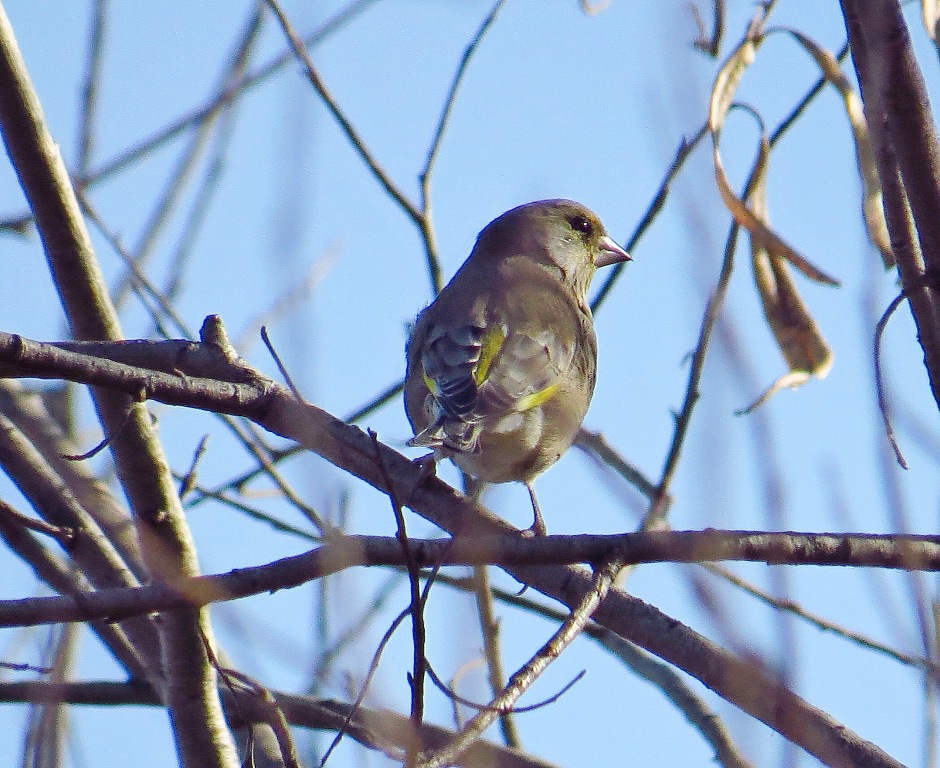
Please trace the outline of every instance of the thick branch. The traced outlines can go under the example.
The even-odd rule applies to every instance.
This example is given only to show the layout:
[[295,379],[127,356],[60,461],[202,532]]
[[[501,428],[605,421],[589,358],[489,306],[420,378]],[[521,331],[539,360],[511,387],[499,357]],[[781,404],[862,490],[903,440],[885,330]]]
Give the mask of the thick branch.
[[293,587],[357,566],[407,566],[410,560],[418,569],[493,564],[506,568],[600,562],[612,557],[626,564],[661,562],[706,562],[730,560],[784,564],[845,565],[932,570],[940,570],[940,537],[741,532],[709,530],[705,531],[668,531],[602,535],[549,536],[523,540],[516,534],[463,536],[453,539],[409,540],[407,554],[396,537],[346,536],[304,554],[224,574],[195,577],[170,588],[163,585],[107,589],[60,597],[35,597],[19,600],[0,601],[0,626],[26,626],[39,624],[108,619],[112,621],[185,606],[200,606]]
[[940,297],[937,286],[937,276],[940,272],[940,221],[937,216],[940,205],[940,146],[922,74],[916,60],[906,25],[897,0],[842,0],[842,7],[882,185],[886,220],[904,287],[917,328],[917,337],[924,351],[926,367],[935,401],[940,405]]
[[[359,707],[354,713],[349,703],[271,691],[275,703],[293,726],[318,730],[335,731],[345,726],[347,734],[365,746],[399,757],[404,747],[404,739],[412,736],[408,719],[388,710],[378,710]],[[159,698],[148,684],[136,682],[71,682],[60,684],[33,681],[29,682],[0,682],[0,702],[45,703],[66,703],[78,705],[105,706],[137,705],[146,706],[160,706]],[[454,764],[470,768],[553,768],[553,764],[522,752],[477,740]],[[249,692],[241,690],[236,694],[224,688],[221,692],[227,715],[232,722],[265,723],[268,718],[265,702]],[[424,722],[420,733],[423,749],[438,749],[451,741],[454,735],[451,730]]]
[[[61,155],[46,122],[5,10],[0,5],[0,124],[6,149],[34,215],[53,278],[75,338],[117,340],[123,335]],[[138,525],[145,562],[154,578],[170,580],[198,574],[198,561],[169,467],[145,407],[111,391],[93,391],[96,407],[115,459],[117,473],[132,506]],[[202,638],[212,634],[206,616],[185,610],[164,617],[160,625],[163,671],[164,692],[184,764],[210,768],[234,768],[238,763],[234,744],[225,726],[216,690],[215,673],[208,660]]]
[[[698,678],[716,692],[831,766],[901,766],[888,755],[790,691],[758,666],[741,660],[646,603],[614,589],[595,614],[595,621]],[[386,492],[386,477],[392,482],[395,497],[454,536],[506,534],[514,529],[436,478],[425,478],[417,466],[400,454],[323,411],[296,399],[292,394],[257,375],[253,384],[221,383],[226,396],[213,399],[216,407],[226,412],[244,414],[271,431],[297,441],[358,478]],[[52,366],[42,356],[55,353],[68,371],[62,375],[83,382],[93,374],[101,385],[112,376],[115,385],[170,402],[208,408],[211,381],[195,381],[196,392],[186,390],[190,380],[182,376],[172,377],[111,362],[91,370],[86,356],[0,333],[0,361],[21,366],[24,375],[53,375]],[[505,570],[529,586],[574,608],[592,587],[590,574],[570,566],[511,566]]]

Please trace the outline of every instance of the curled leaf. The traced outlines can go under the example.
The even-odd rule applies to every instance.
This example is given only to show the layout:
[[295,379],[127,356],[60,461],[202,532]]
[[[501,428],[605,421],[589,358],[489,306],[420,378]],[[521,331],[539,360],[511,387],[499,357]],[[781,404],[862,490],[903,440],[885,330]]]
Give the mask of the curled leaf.
[[[827,375],[833,365],[833,353],[802,299],[793,281],[788,265],[783,257],[770,253],[753,234],[750,239],[754,278],[763,305],[764,313],[778,346],[788,365],[789,371],[778,379],[753,403],[737,413],[748,413],[763,404],[784,387],[794,389],[804,385],[814,377],[821,379]],[[768,222],[766,194],[766,173],[769,162],[769,146],[766,136],[763,135],[755,173],[751,200],[754,215],[762,222]]]
[[737,223],[749,232],[752,238],[762,248],[777,257],[785,259],[811,280],[836,287],[840,285],[839,281],[814,265],[755,215],[753,211],[736,195],[729,185],[716,144],[714,151],[714,159],[717,181],[722,198]]
[[744,71],[754,61],[757,46],[761,40],[760,25],[755,20],[741,44],[734,50],[717,75],[711,96],[709,111],[709,126],[713,140],[713,158],[717,183],[723,200],[737,223],[748,231],[759,244],[772,255],[784,258],[811,279],[821,283],[838,286],[838,281],[811,263],[761,220],[733,191],[728,181],[721,159],[719,148],[719,135]]
[[788,388],[795,389],[800,387],[807,383],[811,378],[810,374],[804,371],[790,371],[779,378],[753,402],[744,408],[734,411],[737,416],[746,415],[750,413],[766,403],[773,395],[782,390]]
[[717,145],[717,136],[723,125],[744,71],[753,63],[759,38],[752,38],[749,34],[732,53],[719,71],[712,89],[709,111],[709,127]]
[[856,159],[863,187],[863,211],[869,238],[881,253],[885,268],[895,266],[895,259],[891,246],[883,208],[881,185],[872,144],[861,100],[833,54],[820,46],[815,41],[796,30],[788,28],[778,28],[797,40],[816,62],[826,80],[835,87],[843,98],[848,119],[852,130],[856,153]]
[[838,281],[814,265],[791,246],[770,227],[766,199],[766,179],[770,150],[768,138],[763,131],[750,191],[749,205],[734,193],[728,181],[719,153],[719,136],[743,73],[754,60],[757,47],[763,39],[763,15],[757,13],[743,41],[731,54],[717,75],[711,96],[709,111],[709,128],[712,134],[715,175],[722,199],[737,223],[749,233],[755,281],[767,321],[789,368],[757,401],[741,412],[749,412],[765,402],[780,389],[802,386],[814,376],[821,379],[827,375],[832,366],[833,354],[796,288],[790,272],[790,264],[812,280],[837,287]]

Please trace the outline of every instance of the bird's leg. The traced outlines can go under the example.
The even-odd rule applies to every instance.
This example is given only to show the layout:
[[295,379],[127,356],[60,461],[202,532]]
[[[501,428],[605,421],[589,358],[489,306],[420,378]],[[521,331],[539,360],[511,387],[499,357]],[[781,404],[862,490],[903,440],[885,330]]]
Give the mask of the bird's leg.
[[475,504],[480,504],[483,493],[486,487],[486,483],[464,472],[461,472],[464,490],[464,494]]
[[534,514],[534,521],[531,527],[522,532],[525,537],[543,536],[547,534],[547,529],[541,514],[539,505],[536,497],[533,482],[524,482],[528,490]]

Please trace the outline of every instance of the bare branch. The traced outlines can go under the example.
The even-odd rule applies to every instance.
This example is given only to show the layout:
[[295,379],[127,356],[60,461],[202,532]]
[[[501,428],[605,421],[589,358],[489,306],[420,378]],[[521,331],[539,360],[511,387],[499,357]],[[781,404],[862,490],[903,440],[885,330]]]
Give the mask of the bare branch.
[[381,186],[420,229],[422,221],[422,214],[393,181],[368,148],[365,142],[351,122],[342,111],[322,80],[311,59],[303,42],[299,37],[277,0],[266,0],[290,42],[296,56],[304,66],[309,80],[353,146]]
[[[6,14],[0,6],[0,127],[6,147],[33,211],[55,282],[74,336],[85,339],[120,339],[122,332],[59,150],[45,123],[43,113]],[[198,573],[198,560],[168,465],[146,409],[125,396],[96,390],[94,397],[106,434],[110,435],[118,473],[138,520],[145,562],[154,577],[171,580]],[[181,753],[186,764],[222,768],[233,768],[238,764],[234,745],[225,725],[215,687],[215,677],[199,638],[202,631],[209,632],[207,617],[185,610],[179,614],[166,616],[160,626],[163,656],[162,674],[151,681],[163,682]],[[127,428],[120,429],[129,412],[132,416]]]
[[587,592],[562,625],[528,662],[511,677],[507,686],[493,700],[490,705],[472,718],[448,746],[422,757],[419,768],[441,768],[448,765],[482,735],[486,728],[503,712],[510,710],[519,698],[541,674],[579,635],[610,589],[622,564],[614,560],[605,564],[595,573],[592,588]]

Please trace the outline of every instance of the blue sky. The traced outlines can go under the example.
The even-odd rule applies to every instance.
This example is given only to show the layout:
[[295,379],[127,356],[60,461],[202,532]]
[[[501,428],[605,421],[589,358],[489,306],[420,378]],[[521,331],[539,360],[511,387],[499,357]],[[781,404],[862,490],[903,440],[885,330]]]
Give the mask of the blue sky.
[[[909,472],[900,472],[887,454],[874,398],[871,349],[874,323],[898,289],[862,230],[859,183],[842,102],[831,88],[819,97],[772,156],[769,194],[772,223],[804,254],[844,283],[837,289],[796,281],[836,355],[832,373],[796,392],[783,392],[750,418],[733,415],[785,370],[760,311],[743,240],[724,316],[705,370],[699,402],[674,489],[673,527],[894,532],[896,511],[904,508],[910,531],[931,532],[937,527],[937,421],[909,312],[903,305],[886,332],[884,362]],[[218,188],[197,238],[177,307],[191,329],[218,312],[234,337],[253,327],[277,298],[311,274],[313,288],[289,315],[267,320],[270,334],[307,399],[339,416],[352,412],[401,377],[407,324],[432,297],[417,232],[374,181],[293,63],[240,100]],[[510,0],[476,54],[459,95],[433,178],[434,218],[443,271],[452,276],[487,221],[519,203],[546,197],[574,197],[598,211],[614,238],[624,242],[642,216],[680,142],[702,125],[717,64],[692,48],[695,29],[685,2],[641,4],[618,0],[596,17],[582,15],[575,0],[540,3]],[[595,400],[586,422],[653,480],[659,478],[706,300],[717,277],[730,219],[716,191],[708,141],[688,161],[663,212],[633,252],[634,260],[596,318],[601,360]],[[395,181],[416,201],[419,173],[455,67],[490,3],[379,0],[312,52],[335,97]],[[708,636],[788,665],[800,693],[908,765],[921,759],[921,680],[895,663],[795,621],[798,652],[783,645],[784,629],[768,609],[710,579],[724,612],[706,611],[685,568],[649,566],[637,570],[629,590]],[[111,4],[92,169],[206,101],[249,14],[250,3]],[[557,703],[520,719],[525,745],[559,765],[595,765],[601,756],[628,751],[656,765],[705,765],[709,750],[660,694],[583,640],[564,655],[531,694],[532,702],[551,694],[583,668],[588,676]],[[91,4],[12,1],[6,4],[53,133],[70,165],[77,156],[78,114]],[[806,608],[912,652],[919,652],[907,581],[901,575],[838,569],[735,567],[764,587],[782,582]],[[312,626],[315,587],[223,605],[213,615],[234,661],[272,686],[303,691],[318,630]],[[573,450],[538,481],[539,498],[551,533],[614,532],[634,529],[644,506],[641,496]],[[0,328],[42,340],[62,338],[65,328],[37,239],[1,235],[8,278],[0,282]],[[306,544],[205,504],[188,512],[205,570],[216,573],[302,551]],[[101,216],[133,248],[183,146],[179,140],[89,191]],[[763,46],[739,93],[773,128],[818,76],[811,61],[787,36],[777,34]],[[335,513],[347,498],[350,530],[389,534],[395,529],[386,500],[315,458],[303,456],[285,469],[305,498],[324,513]],[[139,733],[153,733],[154,766],[172,759],[162,713],[82,711],[75,714],[82,755],[90,765],[126,765]],[[173,468],[186,469],[201,434],[213,433],[201,478],[210,487],[251,462],[208,416],[154,405]],[[479,652],[470,600],[441,590],[431,601],[429,656],[446,676]],[[772,23],[796,26],[832,51],[845,42],[838,4],[780,3]],[[372,702],[405,710],[410,653],[404,631],[386,654]],[[754,120],[740,113],[731,117],[721,148],[733,185],[742,185],[757,146]],[[503,610],[508,669],[520,665],[554,630],[549,623]],[[367,603],[383,573],[345,573],[332,581],[335,629]],[[782,750],[779,738],[715,700],[755,763],[765,765]],[[186,217],[186,207],[172,215],[147,270],[159,285],[165,279]],[[400,449],[411,433],[397,400],[362,423]],[[520,526],[529,522],[525,488],[505,485],[487,496],[488,506]],[[37,593],[29,571],[0,552],[4,599]],[[284,2],[299,30],[312,31],[344,4]],[[912,7],[907,15],[932,95],[936,94],[936,56]],[[378,621],[343,658],[341,669],[360,674],[385,626]],[[0,217],[24,211],[23,197],[8,166],[0,163]],[[283,34],[267,19],[251,70],[284,50]],[[731,2],[724,51],[742,35],[754,6]],[[86,638],[80,672],[88,679],[115,674]],[[153,334],[146,314],[132,301],[124,317],[127,337]],[[112,285],[122,275],[120,261],[96,233],[99,259]],[[277,375],[254,332],[240,349],[254,364]],[[22,711],[0,706],[0,730],[17,733]],[[257,502],[301,526],[300,516],[271,497]],[[0,763],[12,764],[20,744],[11,738],[0,744]],[[430,715],[447,724],[449,704],[438,697]],[[433,527],[414,517],[411,533],[434,535]],[[468,683],[467,696],[484,697],[482,678]],[[82,424],[89,446],[98,440],[88,415]],[[129,724],[103,735],[102,717]],[[2,633],[0,648],[18,647],[15,634]],[[344,765],[357,758],[351,748],[333,758]],[[344,695],[339,673],[326,694]],[[4,480],[0,496],[22,503]]]

